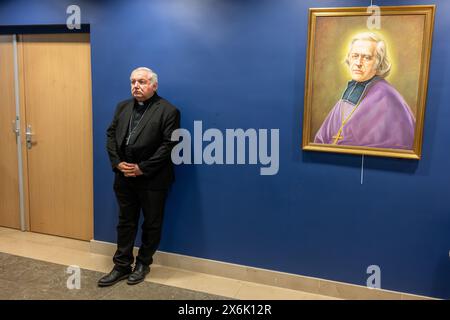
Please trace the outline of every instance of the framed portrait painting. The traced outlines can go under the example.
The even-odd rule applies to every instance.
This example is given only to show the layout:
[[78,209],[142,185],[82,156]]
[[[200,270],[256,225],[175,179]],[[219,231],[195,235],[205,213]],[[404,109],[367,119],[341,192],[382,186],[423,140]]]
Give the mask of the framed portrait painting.
[[345,153],[415,159],[420,159],[421,153],[429,68],[434,21],[435,5],[419,6],[369,7],[310,9],[306,68],[303,136],[302,144],[304,150]]

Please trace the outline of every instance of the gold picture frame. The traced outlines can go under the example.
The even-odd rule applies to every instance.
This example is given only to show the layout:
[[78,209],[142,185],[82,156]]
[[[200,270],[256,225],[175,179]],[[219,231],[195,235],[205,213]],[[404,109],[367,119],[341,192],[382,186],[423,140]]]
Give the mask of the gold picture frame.
[[[416,159],[421,159],[423,131],[435,10],[435,5],[421,5],[419,6],[395,6],[375,7],[379,10],[374,17],[374,7],[322,8],[311,8],[309,12],[304,105],[302,150]],[[377,28],[373,30],[374,21],[378,23]]]

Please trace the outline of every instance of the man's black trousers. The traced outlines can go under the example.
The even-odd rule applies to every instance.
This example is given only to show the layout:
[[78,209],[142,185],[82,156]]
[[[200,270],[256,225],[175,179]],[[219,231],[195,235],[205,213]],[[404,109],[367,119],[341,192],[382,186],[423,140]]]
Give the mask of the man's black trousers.
[[138,226],[141,209],[143,214],[142,232],[141,245],[136,258],[136,263],[141,263],[148,267],[153,261],[152,257],[157,249],[160,241],[167,189],[157,190],[150,190],[144,187],[139,182],[140,178],[125,177],[121,174],[117,174],[114,183],[114,189],[119,207],[119,219],[117,227],[117,250],[113,258],[115,269],[122,271],[130,271],[134,260],[133,253],[133,249],[138,228]]

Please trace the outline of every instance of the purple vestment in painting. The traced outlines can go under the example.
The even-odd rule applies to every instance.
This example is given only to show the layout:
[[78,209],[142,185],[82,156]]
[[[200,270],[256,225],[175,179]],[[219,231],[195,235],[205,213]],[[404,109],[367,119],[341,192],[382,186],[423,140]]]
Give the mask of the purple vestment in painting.
[[316,135],[314,141],[316,143],[383,148],[402,149],[412,149],[414,139],[415,119],[408,105],[398,91],[385,80],[381,78],[368,85],[360,99],[359,103],[354,104],[344,99],[340,99],[329,113]]

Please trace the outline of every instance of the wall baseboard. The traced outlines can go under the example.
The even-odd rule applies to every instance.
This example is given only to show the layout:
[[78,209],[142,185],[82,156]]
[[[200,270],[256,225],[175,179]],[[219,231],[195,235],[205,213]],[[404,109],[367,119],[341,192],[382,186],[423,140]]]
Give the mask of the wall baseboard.
[[[154,263],[159,265],[234,279],[244,281],[301,291],[343,299],[358,300],[428,300],[434,298],[380,289],[371,289],[367,287],[323,279],[304,276],[257,268],[200,258],[165,252],[157,251],[154,256]],[[107,255],[112,257],[116,249],[116,244],[102,241],[91,240],[90,245],[90,252],[98,254]],[[134,247],[135,254],[136,256],[138,248]]]

